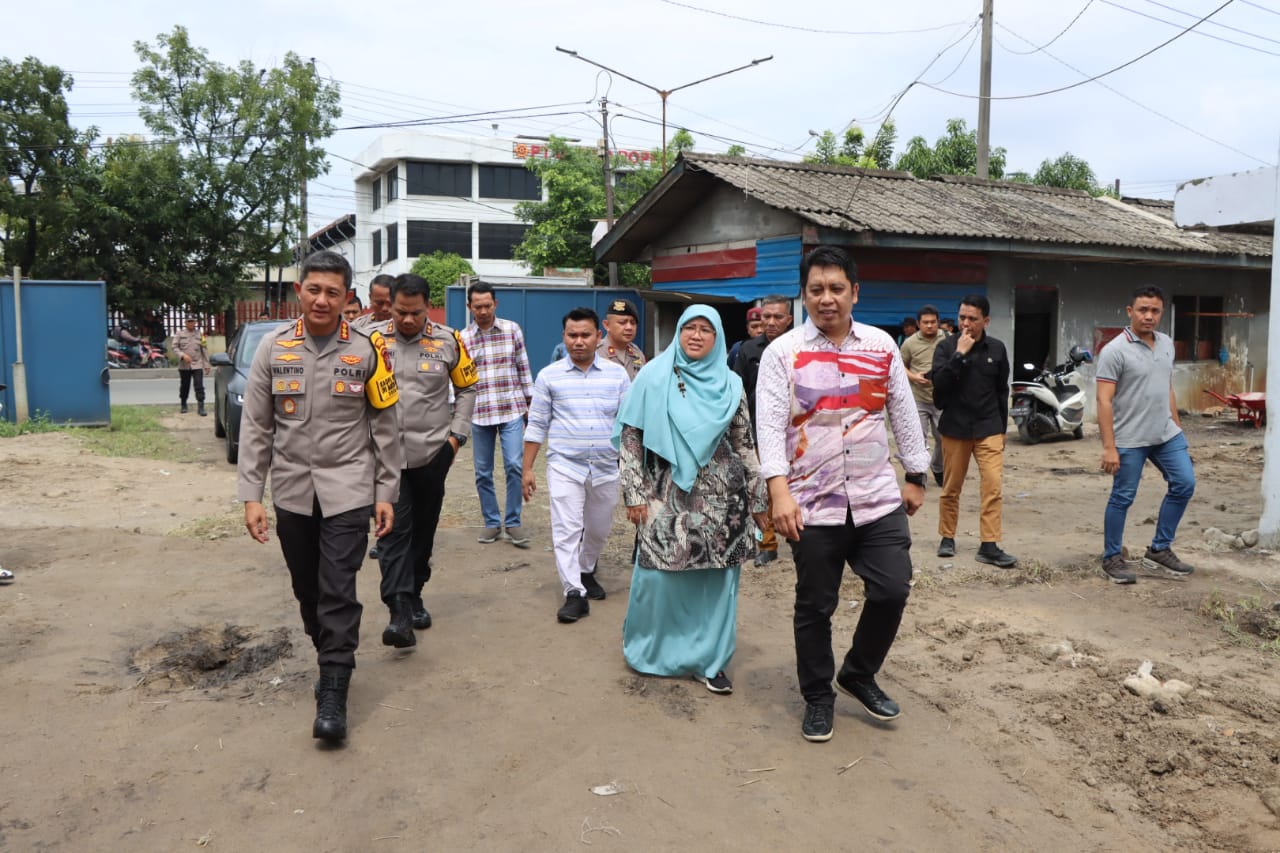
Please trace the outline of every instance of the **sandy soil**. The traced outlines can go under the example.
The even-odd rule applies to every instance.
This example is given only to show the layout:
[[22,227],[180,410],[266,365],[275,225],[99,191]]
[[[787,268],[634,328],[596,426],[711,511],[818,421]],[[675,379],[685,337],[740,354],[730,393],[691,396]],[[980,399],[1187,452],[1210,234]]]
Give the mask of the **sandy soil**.
[[[638,677],[620,657],[631,535],[620,520],[600,569],[609,597],[576,626],[557,625],[558,587],[549,546],[545,498],[529,507],[532,549],[474,543],[478,522],[469,455],[455,467],[427,601],[436,621],[413,651],[397,652],[378,643],[387,614],[376,598],[377,567],[367,562],[361,586],[367,609],[350,705],[351,736],[345,749],[322,749],[311,739],[313,659],[299,622],[277,545],[256,546],[242,532],[233,481],[208,419],[174,415],[170,425],[205,453],[202,462],[174,463],[100,458],[61,434],[0,441],[0,559],[19,579],[0,591],[0,850],[546,850],[885,849],[918,850],[1280,850],[1280,689],[1274,676],[1280,561],[1257,551],[1210,550],[1202,530],[1253,528],[1260,510],[1261,433],[1196,418],[1190,430],[1201,483],[1176,547],[1199,571],[1187,582],[1144,577],[1131,588],[1107,584],[1096,568],[1107,479],[1097,471],[1098,439],[1027,447],[1009,442],[1004,546],[1022,558],[1021,569],[1003,572],[971,561],[976,542],[976,472],[964,497],[958,559],[934,558],[937,490],[913,523],[918,582],[881,683],[905,708],[897,725],[874,724],[842,697],[831,743],[803,742],[790,627],[792,562],[744,569],[733,696],[715,697],[693,681]],[[1179,679],[1192,687],[1185,699],[1140,699],[1121,684],[1146,659],[1160,680]],[[1161,488],[1149,478],[1130,517],[1129,547],[1145,548]],[[836,620],[838,654],[851,636],[861,588],[848,581]]]

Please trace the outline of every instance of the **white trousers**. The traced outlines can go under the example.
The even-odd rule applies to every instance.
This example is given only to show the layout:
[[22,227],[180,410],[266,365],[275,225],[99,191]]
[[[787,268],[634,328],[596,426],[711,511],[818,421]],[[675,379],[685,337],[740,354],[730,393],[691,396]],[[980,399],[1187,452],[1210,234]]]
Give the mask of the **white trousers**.
[[614,512],[620,493],[620,482],[617,478],[603,484],[579,483],[549,467],[547,474],[553,544],[556,564],[565,594],[575,589],[584,597],[586,593],[580,577],[582,573],[592,571],[611,532]]

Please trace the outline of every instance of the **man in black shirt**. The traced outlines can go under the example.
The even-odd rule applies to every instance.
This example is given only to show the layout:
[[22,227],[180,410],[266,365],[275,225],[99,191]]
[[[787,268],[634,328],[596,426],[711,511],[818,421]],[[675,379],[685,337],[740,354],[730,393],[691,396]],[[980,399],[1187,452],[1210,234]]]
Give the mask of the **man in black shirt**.
[[935,405],[942,410],[938,428],[942,440],[944,477],[940,500],[938,557],[954,557],[960,495],[971,455],[978,462],[981,488],[980,544],[976,560],[1008,569],[1016,565],[1016,558],[1000,549],[1001,527],[1003,454],[1008,419],[1010,364],[1004,343],[986,334],[990,308],[987,298],[972,294],[962,299],[958,315],[960,334],[943,339],[935,349],[932,376]]

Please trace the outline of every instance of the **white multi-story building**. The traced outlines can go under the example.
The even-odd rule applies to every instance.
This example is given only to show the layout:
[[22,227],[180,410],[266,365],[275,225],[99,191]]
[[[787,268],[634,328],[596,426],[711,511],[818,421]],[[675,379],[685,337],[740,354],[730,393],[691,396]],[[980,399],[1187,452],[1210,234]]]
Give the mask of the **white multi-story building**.
[[406,273],[419,256],[441,250],[467,258],[478,275],[529,275],[528,265],[513,259],[513,247],[522,241],[527,227],[513,212],[519,201],[545,199],[539,179],[524,166],[527,159],[546,150],[541,143],[498,137],[465,138],[410,132],[393,132],[380,137],[357,157],[353,172],[357,205],[355,251],[356,285],[363,291],[374,275]]

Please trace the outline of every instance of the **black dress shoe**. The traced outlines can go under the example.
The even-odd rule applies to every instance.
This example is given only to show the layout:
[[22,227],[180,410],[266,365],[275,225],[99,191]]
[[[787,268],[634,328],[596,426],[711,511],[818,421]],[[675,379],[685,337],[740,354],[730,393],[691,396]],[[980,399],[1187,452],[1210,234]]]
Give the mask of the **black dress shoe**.
[[607,595],[606,592],[596,579],[594,571],[591,573],[581,573],[580,578],[585,589],[587,598],[593,600],[605,600]]
[[432,623],[432,618],[426,608],[421,595],[414,597],[412,608],[412,628],[419,630],[424,630],[431,627]]
[[864,708],[868,714],[878,720],[889,721],[896,719],[901,713],[899,706],[881,690],[873,679],[857,679],[847,678],[837,675],[835,682],[839,690],[857,700]]
[[956,552],[954,539],[951,537],[942,537],[936,553],[938,557],[954,557]]
[[562,623],[575,623],[579,618],[589,615],[589,602],[576,590],[571,590],[566,596],[564,603],[557,613],[557,620]]
[[933,475],[935,482],[938,486],[942,486],[944,481],[944,472],[939,471],[937,472],[933,472]]

